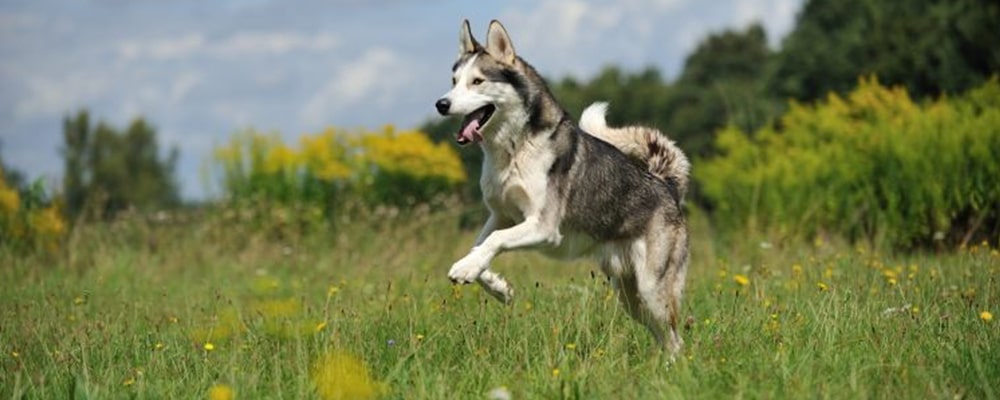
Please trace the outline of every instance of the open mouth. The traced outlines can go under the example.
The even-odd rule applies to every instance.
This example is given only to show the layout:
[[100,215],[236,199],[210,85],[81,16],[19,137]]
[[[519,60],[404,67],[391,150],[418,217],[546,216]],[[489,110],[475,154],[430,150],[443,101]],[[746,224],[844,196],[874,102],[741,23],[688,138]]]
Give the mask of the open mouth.
[[470,113],[464,117],[461,127],[456,137],[456,142],[460,145],[466,145],[470,143],[483,141],[483,137],[481,133],[481,128],[485,126],[494,113],[496,109],[495,105],[489,104]]

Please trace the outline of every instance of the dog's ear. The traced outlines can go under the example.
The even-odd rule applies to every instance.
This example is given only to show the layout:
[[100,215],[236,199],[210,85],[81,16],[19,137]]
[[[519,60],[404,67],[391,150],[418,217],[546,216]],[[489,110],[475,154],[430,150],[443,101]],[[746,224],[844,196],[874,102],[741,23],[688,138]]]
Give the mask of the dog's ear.
[[482,46],[476,41],[471,32],[469,20],[465,19],[461,24],[459,38],[459,57],[469,53],[473,53]]
[[516,55],[510,37],[505,29],[499,21],[494,20],[490,23],[487,35],[487,45],[486,50],[490,55],[504,63],[513,64],[516,58]]

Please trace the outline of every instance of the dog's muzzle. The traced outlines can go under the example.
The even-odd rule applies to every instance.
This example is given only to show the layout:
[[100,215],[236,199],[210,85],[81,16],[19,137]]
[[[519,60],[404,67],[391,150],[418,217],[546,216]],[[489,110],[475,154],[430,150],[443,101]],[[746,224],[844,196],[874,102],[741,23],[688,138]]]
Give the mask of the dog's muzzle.
[[449,99],[445,98],[442,98],[436,101],[435,106],[437,110],[440,114],[444,116],[448,115],[450,109],[451,103]]

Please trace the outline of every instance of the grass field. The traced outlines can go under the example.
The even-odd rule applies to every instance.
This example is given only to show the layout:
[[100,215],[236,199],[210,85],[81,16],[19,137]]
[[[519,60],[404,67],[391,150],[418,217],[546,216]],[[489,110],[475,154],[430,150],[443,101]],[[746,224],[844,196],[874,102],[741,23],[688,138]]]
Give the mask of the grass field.
[[652,340],[642,327],[628,319],[592,261],[556,262],[526,252],[500,256],[493,267],[510,279],[518,291],[514,305],[505,308],[473,286],[455,287],[445,278],[449,266],[468,248],[476,232],[460,230],[453,213],[341,221],[337,232],[278,237],[257,229],[216,219],[157,225],[135,222],[81,228],[70,238],[66,252],[57,256],[1,255],[0,398],[246,398],[347,398],[372,394],[388,398],[424,399],[509,397],[514,398],[998,398],[1000,394],[1000,322],[988,313],[1000,314],[1000,253],[979,245],[940,255],[890,255],[836,243],[788,244],[749,238],[733,246],[714,241],[708,227],[694,218],[692,259],[684,305],[684,354],[668,368],[666,357],[650,351]]

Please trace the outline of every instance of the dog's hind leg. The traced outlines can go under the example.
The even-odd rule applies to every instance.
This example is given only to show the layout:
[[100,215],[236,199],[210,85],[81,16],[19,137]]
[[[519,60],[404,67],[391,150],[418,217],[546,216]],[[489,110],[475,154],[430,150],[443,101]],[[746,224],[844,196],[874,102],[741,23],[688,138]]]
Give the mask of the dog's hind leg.
[[[683,343],[677,329],[680,311],[681,288],[676,285],[683,285],[683,273],[682,268],[687,266],[674,263],[672,259],[675,252],[676,237],[661,230],[656,230],[644,238],[638,240],[632,245],[628,255],[634,277],[632,281],[624,280],[622,300],[634,317],[645,325],[660,346],[673,358],[679,352]],[[638,310],[632,310],[632,303],[638,303]]]
[[687,264],[686,234],[682,230],[665,227],[646,236],[642,252],[633,251],[637,290],[644,307],[644,315],[648,316],[644,322],[660,344],[672,356],[676,356],[683,344],[678,329],[681,299]]
[[654,314],[650,309],[649,304],[641,292],[637,273],[643,268],[637,266],[645,265],[646,252],[644,243],[637,242],[629,246],[624,247],[604,261],[602,266],[604,270],[611,278],[612,283],[617,293],[620,302],[633,319],[647,327],[659,345],[663,347],[665,336],[664,324],[660,323]]

